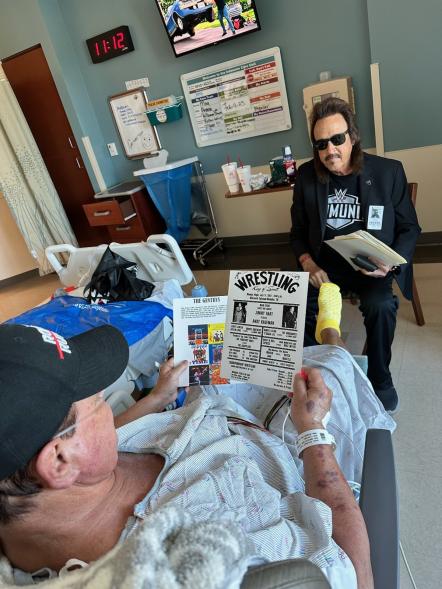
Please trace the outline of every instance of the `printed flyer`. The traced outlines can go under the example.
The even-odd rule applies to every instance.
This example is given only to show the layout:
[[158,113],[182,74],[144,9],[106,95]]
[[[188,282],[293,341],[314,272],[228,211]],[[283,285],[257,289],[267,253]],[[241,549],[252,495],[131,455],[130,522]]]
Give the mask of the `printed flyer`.
[[257,384],[284,391],[292,391],[293,376],[302,367],[303,339],[309,274],[304,272],[267,271],[230,271],[230,277],[221,372],[221,377]]
[[175,365],[184,360],[189,360],[189,369],[181,376],[179,386],[185,386],[215,384],[225,384],[229,382],[226,378],[221,378],[220,374],[224,337],[224,328],[227,304],[227,296],[175,299],[173,303],[174,329],[174,353]]

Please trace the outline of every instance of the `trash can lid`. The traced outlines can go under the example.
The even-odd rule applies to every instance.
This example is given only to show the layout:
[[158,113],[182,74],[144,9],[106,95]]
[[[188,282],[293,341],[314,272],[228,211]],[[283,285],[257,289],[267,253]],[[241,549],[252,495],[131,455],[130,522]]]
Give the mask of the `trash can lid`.
[[144,188],[144,182],[135,180],[131,180],[121,183],[120,183],[105,190],[95,194],[94,197],[96,199],[113,197],[120,196],[128,196]]
[[198,161],[198,156],[193,156],[193,157],[181,160],[167,164],[163,166],[139,170],[133,172],[134,176],[143,176],[149,174],[171,170],[193,163]]

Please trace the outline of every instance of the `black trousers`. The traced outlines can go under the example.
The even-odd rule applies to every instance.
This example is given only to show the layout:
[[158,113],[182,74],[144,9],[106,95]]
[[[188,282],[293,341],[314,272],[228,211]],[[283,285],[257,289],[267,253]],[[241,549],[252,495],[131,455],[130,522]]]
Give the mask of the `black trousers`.
[[[367,335],[368,377],[375,390],[385,390],[393,385],[389,367],[391,359],[391,348],[395,333],[397,310],[399,305],[398,298],[393,294],[392,287],[393,276],[389,275],[384,278],[378,278],[368,277],[357,271],[350,271],[343,274],[337,274],[327,271],[330,281],[339,285],[342,291],[350,291],[355,293],[359,296],[360,302],[359,308],[362,313]],[[316,319],[318,311],[318,298],[319,290],[309,284],[304,342],[304,346],[316,345],[315,335]]]

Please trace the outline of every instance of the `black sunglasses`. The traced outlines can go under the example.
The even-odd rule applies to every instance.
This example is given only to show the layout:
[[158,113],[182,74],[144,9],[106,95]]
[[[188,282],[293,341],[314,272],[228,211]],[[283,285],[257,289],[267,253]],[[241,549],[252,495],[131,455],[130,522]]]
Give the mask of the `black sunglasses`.
[[320,139],[313,141],[313,147],[317,150],[323,151],[327,148],[329,141],[335,146],[341,145],[345,142],[346,138],[346,134],[349,133],[348,128],[345,132],[336,134],[328,138]]

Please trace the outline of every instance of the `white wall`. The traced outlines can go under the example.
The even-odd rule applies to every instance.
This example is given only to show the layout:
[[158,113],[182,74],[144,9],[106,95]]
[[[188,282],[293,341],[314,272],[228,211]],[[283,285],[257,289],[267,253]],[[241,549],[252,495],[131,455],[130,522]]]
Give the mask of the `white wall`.
[[[285,191],[232,198],[224,198],[227,188],[222,173],[208,175],[206,179],[211,198],[219,234],[223,237],[244,236],[250,235],[280,233],[288,232],[291,226],[290,209],[292,198],[292,191]],[[417,211],[420,224],[423,232],[442,232],[442,185],[440,179],[442,164],[442,145],[437,145],[385,153],[386,157],[390,157],[402,161],[409,181],[418,183]],[[262,172],[268,174],[270,169],[266,166],[253,169],[252,173]],[[298,160],[298,166],[307,160]],[[244,159],[247,164],[246,153]]]
[[441,181],[442,163],[442,144],[431,146],[388,152],[386,156],[402,161],[404,166],[408,181],[418,183],[418,189],[416,207],[419,221],[423,232],[442,232],[442,185]]
[[[208,175],[206,179],[220,236],[231,237],[289,232],[291,223],[290,214],[292,195],[291,190],[225,199],[227,188],[222,173]],[[388,152],[386,156],[401,160],[404,165],[408,180],[419,183],[417,203],[417,213],[423,232],[440,232],[442,228],[442,186],[440,180],[442,165],[442,145]],[[27,248],[5,201],[0,192],[0,280],[26,272],[37,267]],[[261,172],[270,173],[267,166],[253,168],[253,173]],[[298,166],[306,160],[298,160]]]

